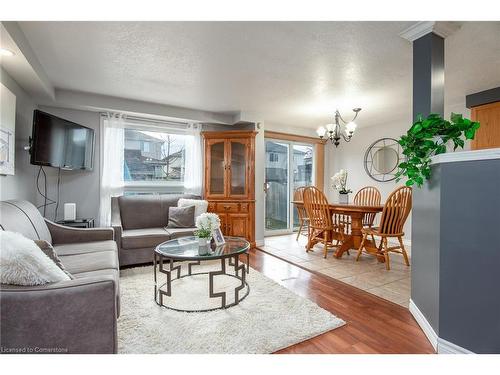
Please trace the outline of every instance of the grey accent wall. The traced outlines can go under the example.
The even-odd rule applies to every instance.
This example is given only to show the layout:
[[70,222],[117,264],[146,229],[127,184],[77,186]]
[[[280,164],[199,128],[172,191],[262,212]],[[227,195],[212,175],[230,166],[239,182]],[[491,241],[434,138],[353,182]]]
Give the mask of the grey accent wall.
[[476,353],[500,353],[500,251],[498,214],[500,210],[500,159],[452,163],[442,164],[441,189],[440,273],[439,278],[440,295],[439,300],[439,337]]
[[[77,209],[77,217],[91,217],[97,219],[99,210],[100,176],[100,117],[99,113],[95,112],[76,110],[44,106],[40,106],[41,110],[88,127],[95,130],[95,138],[94,167],[92,171],[69,171],[61,170],[61,177],[59,207],[57,218],[58,220],[63,218],[63,207],[64,203],[72,202],[76,203]],[[57,196],[57,177],[58,169],[50,167],[44,167],[47,174],[48,190],[48,196],[55,200]],[[47,209],[46,217],[53,221],[55,217],[55,205],[49,205]],[[37,194],[37,202],[39,206],[42,202],[42,197]]]
[[433,180],[422,189],[414,189],[412,244],[412,299],[434,329],[438,337],[476,353],[500,353],[500,294],[498,290],[500,283],[500,254],[498,214],[500,210],[500,159],[444,163],[433,166]]
[[34,175],[35,169],[29,162],[29,153],[22,148],[28,144],[28,139],[31,134],[33,112],[37,107],[31,98],[4,69],[0,67],[0,79],[3,85],[7,87],[16,97],[15,160],[15,175],[0,176],[0,200],[16,199],[34,201],[35,195]]
[[413,118],[415,119],[419,114],[425,117],[431,113],[444,114],[444,39],[432,32],[421,37],[413,42]]
[[436,333],[439,332],[439,267],[440,229],[441,217],[440,213],[441,195],[440,177],[441,169],[439,165],[432,167],[432,179],[421,188],[413,188],[412,222],[412,238],[411,296],[412,300],[424,315]]

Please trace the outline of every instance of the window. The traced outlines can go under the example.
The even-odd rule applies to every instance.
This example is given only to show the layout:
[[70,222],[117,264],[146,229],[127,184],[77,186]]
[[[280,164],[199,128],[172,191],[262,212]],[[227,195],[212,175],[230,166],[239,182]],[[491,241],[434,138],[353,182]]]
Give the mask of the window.
[[[129,128],[125,128],[124,133],[124,178],[126,191],[157,192],[175,192],[182,191],[182,184],[184,180],[185,135],[155,130],[146,130]],[[164,189],[168,187],[178,187],[179,189]]]
[[279,160],[279,156],[277,152],[270,152],[269,155],[269,162],[276,162],[276,164]]
[[150,142],[142,142],[142,151],[146,153],[149,153],[150,151]]

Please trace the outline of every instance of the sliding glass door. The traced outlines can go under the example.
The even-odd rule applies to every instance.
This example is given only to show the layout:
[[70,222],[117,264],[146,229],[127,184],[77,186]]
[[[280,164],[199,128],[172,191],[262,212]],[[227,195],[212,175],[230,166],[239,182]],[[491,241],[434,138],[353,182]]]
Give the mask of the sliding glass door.
[[298,220],[296,211],[291,202],[293,199],[293,191],[297,188],[303,186],[308,186],[313,184],[313,159],[314,149],[312,145],[302,144],[294,142],[270,139],[266,139],[265,143],[266,155],[266,182],[265,219],[265,231],[266,235],[291,233],[298,225]]

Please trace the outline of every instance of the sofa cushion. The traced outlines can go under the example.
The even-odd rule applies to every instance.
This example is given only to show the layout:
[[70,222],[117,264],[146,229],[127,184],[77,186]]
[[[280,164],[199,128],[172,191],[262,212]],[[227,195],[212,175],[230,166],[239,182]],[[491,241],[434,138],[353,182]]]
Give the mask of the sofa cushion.
[[25,237],[32,240],[45,240],[50,243],[52,243],[51,235],[43,217],[34,205],[27,201],[8,200],[0,202],[0,225],[3,230],[15,232],[22,234]]
[[199,198],[196,196],[187,194],[183,195],[171,194],[163,194],[159,195],[132,195],[119,197],[118,200],[120,211],[121,224],[124,229],[132,229],[151,228],[164,227],[168,225],[168,217],[169,207],[177,206],[179,198]]
[[195,206],[195,210],[194,217],[195,219],[202,214],[207,212],[208,206],[208,201],[199,199],[180,198],[178,202],[178,207],[182,207],[194,205]]
[[103,251],[99,252],[95,252],[83,254],[59,256],[67,271],[74,275],[78,273],[108,269],[118,269],[119,267],[117,252],[109,251]]
[[71,279],[75,278],[65,269],[65,268],[52,245],[46,241],[44,240],[34,240],[35,244],[64,272]]
[[123,230],[122,235],[122,248],[127,249],[135,249],[140,248],[149,247],[153,248],[159,244],[170,239],[170,235],[162,226],[161,228],[154,228],[132,229]]
[[195,226],[194,220],[195,218],[195,206],[188,206],[184,207],[169,207],[169,215],[168,228],[190,228]]
[[33,240],[29,239],[18,233],[7,231],[0,231],[0,283],[5,284],[33,286],[70,280],[70,277],[50,258],[37,246]]
[[182,237],[191,236],[193,236],[195,231],[198,229],[196,227],[191,227],[193,228],[168,228],[166,229],[171,239]]
[[55,251],[58,256],[73,255],[105,251],[112,251],[116,252],[117,250],[116,242],[112,240],[108,240],[104,241],[97,241],[67,244],[55,245],[54,248]]

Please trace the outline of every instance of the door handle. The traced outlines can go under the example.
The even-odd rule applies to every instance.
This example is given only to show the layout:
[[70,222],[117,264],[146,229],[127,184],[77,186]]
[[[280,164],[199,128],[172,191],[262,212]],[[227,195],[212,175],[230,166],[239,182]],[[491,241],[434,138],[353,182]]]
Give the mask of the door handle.
[[267,194],[268,191],[270,187],[270,184],[267,182],[266,181],[263,185],[263,189],[266,194]]

